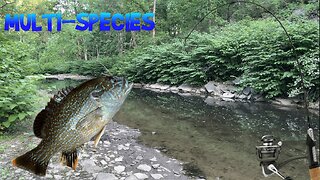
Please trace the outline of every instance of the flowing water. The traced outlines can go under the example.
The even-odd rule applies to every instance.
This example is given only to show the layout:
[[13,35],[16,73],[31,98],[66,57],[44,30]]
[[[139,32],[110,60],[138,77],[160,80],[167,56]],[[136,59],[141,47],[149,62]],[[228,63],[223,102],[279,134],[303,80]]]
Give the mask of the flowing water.
[[[305,133],[307,126],[304,113],[301,109],[280,107],[264,103],[248,103],[226,102],[213,99],[207,99],[200,97],[188,97],[170,93],[162,93],[139,89],[133,89],[133,90],[121,109],[114,118],[115,121],[133,128],[141,129],[142,134],[139,138],[140,142],[148,146],[154,147],[174,158],[178,159],[186,163],[184,167],[187,173],[191,176],[205,177],[207,179],[218,179],[247,180],[264,179],[256,157],[255,146],[261,144],[260,140],[262,135],[272,134],[283,142],[282,148],[279,160],[280,162],[289,158],[305,155]],[[290,163],[282,168],[281,172],[286,175],[298,180],[308,180],[308,166],[306,160],[298,160]],[[61,81],[57,82],[46,82],[46,84],[56,84],[55,88],[59,89],[71,83],[68,81]],[[312,121],[318,132],[318,116],[312,115]],[[270,179],[279,179],[274,174]]]

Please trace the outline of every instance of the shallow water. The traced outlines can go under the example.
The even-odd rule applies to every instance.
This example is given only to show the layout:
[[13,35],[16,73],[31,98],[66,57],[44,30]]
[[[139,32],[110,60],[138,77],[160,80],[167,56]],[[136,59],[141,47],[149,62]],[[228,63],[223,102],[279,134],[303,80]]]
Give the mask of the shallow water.
[[[290,157],[305,155],[305,137],[306,123],[303,111],[298,109],[273,106],[269,104],[259,103],[245,103],[227,102],[211,99],[206,99],[199,97],[187,97],[169,93],[159,93],[147,90],[134,89],[114,119],[116,121],[134,128],[140,129],[142,133],[139,139],[143,143],[149,146],[155,147],[173,157],[188,163],[184,166],[188,174],[196,176],[203,176],[209,179],[215,179],[219,177],[224,180],[229,179],[237,180],[264,179],[255,154],[255,146],[260,144],[260,137],[266,134],[271,134],[283,141],[282,149],[279,161],[284,160]],[[299,160],[291,163],[282,168],[281,172],[286,175],[298,180],[308,179],[308,167],[305,160]],[[316,125],[319,117],[313,115],[312,120],[313,124]],[[58,89],[71,83],[69,82],[59,83]],[[270,179],[280,179],[274,175]]]

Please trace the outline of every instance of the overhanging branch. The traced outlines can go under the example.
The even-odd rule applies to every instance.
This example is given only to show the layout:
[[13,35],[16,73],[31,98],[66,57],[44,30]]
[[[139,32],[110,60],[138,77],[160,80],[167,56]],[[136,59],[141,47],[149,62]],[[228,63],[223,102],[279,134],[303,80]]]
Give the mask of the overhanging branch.
[[1,6],[0,5],[0,9],[4,8],[6,5],[13,4],[15,2],[11,2],[3,1],[6,3]]

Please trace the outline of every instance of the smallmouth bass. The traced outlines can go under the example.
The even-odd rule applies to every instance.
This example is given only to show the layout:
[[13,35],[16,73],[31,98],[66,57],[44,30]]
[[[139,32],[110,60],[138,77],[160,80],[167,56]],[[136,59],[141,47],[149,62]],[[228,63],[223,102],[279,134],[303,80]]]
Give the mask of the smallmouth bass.
[[42,140],[38,146],[25,154],[12,160],[13,165],[29,171],[41,176],[45,176],[47,167],[50,160],[54,154],[61,151],[61,160],[63,164],[69,166],[75,170],[78,163],[78,153],[81,146],[95,136],[95,146],[97,145],[104,131],[107,124],[120,108],[132,88],[132,84],[123,78],[108,76],[102,76],[85,82],[73,89],[67,89],[60,91],[52,98],[45,108],[36,116],[33,127],[34,134]]

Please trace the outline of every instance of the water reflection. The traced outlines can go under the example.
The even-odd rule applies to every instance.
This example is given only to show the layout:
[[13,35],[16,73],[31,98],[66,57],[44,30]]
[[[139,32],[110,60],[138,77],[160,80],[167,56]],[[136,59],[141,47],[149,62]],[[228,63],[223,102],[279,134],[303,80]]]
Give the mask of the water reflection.
[[[247,104],[249,103],[226,102],[213,99],[209,102],[200,97],[183,97],[175,94],[165,93],[157,93],[146,90],[140,90],[136,89],[131,94],[122,108],[115,118],[115,120],[135,128],[139,128],[142,132],[141,141],[146,144],[161,149],[165,149],[166,153],[184,161],[192,163],[187,168],[192,170],[196,174],[201,174],[210,179],[214,179],[217,177],[223,177],[223,179],[262,179],[258,163],[255,156],[255,145],[259,144],[260,137],[265,134],[271,134],[282,139],[284,142],[283,150],[280,156],[283,159],[298,155],[303,155],[305,151],[304,143],[306,126],[304,114],[298,109],[278,108],[268,104],[261,103]],[[284,168],[283,171],[292,177],[299,179],[307,179],[308,175],[307,167],[303,159]],[[312,117],[314,125],[319,117]]]

